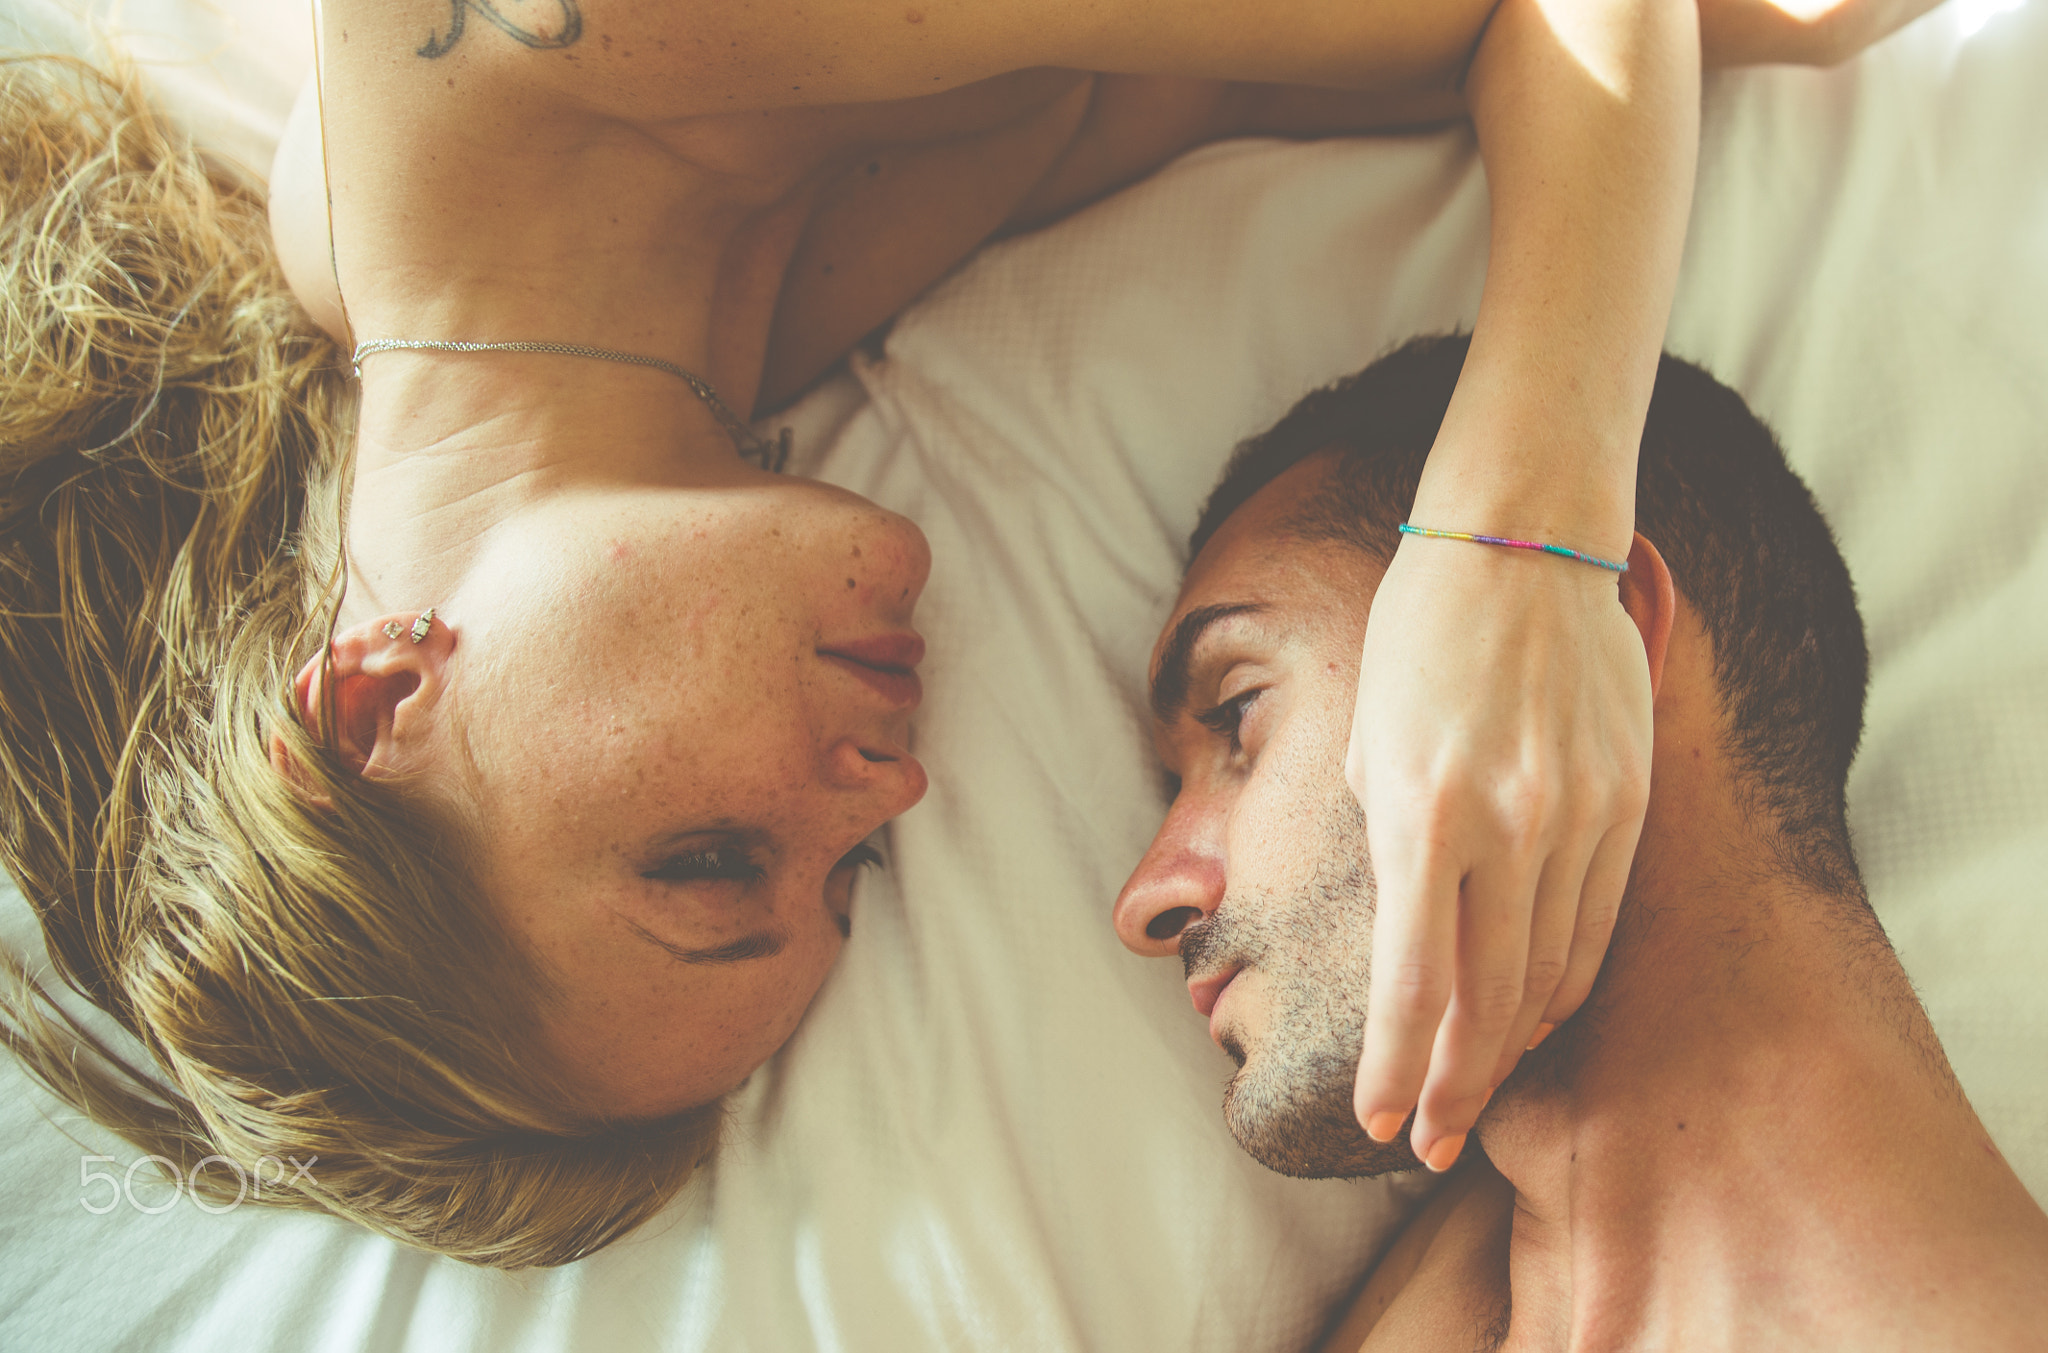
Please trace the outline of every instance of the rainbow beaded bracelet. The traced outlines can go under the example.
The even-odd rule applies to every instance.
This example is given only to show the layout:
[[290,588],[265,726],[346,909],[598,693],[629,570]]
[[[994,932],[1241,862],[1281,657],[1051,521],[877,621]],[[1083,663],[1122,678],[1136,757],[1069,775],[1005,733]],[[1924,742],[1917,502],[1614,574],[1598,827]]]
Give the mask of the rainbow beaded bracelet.
[[1575,560],[1617,573],[1627,573],[1629,565],[1625,562],[1614,562],[1562,546],[1469,533],[1454,532],[1415,526],[1408,523],[1401,523],[1398,530],[1405,535],[1454,540],[1541,552]]

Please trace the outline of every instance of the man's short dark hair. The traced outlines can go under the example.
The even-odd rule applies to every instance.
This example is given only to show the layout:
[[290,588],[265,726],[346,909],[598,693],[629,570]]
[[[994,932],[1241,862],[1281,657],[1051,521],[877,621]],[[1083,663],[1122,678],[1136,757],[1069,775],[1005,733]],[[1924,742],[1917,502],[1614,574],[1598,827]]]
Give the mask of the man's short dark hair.
[[[1677,589],[1699,614],[1713,645],[1715,675],[1727,719],[1726,744],[1756,816],[1771,829],[1783,867],[1829,893],[1862,898],[1846,823],[1844,785],[1861,733],[1869,659],[1851,580],[1829,528],[1805,485],[1790,468],[1773,435],[1736,394],[1698,367],[1667,355],[1661,361],[1640,449],[1636,526],[1660,548]],[[1286,469],[1321,451],[1337,453],[1332,491],[1288,524],[1303,537],[1344,543],[1389,562],[1464,362],[1469,340],[1459,336],[1416,339],[1354,376],[1307,396],[1271,430],[1240,445],[1207,503],[1191,541],[1191,560],[1228,516]],[[1428,523],[1454,529],[1482,529],[1484,524]]]

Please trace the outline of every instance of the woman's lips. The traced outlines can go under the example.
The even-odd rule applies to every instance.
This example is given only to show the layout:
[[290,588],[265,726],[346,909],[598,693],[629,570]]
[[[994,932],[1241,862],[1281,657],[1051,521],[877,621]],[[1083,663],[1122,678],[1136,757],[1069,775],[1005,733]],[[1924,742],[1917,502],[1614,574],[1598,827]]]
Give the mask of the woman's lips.
[[926,642],[914,632],[905,631],[876,636],[833,642],[820,648],[826,655],[843,657],[860,664],[881,669],[914,669],[924,658]]
[[925,644],[921,637],[913,633],[898,633],[835,643],[818,651],[899,707],[913,707],[921,701],[922,687],[914,668],[924,655]]

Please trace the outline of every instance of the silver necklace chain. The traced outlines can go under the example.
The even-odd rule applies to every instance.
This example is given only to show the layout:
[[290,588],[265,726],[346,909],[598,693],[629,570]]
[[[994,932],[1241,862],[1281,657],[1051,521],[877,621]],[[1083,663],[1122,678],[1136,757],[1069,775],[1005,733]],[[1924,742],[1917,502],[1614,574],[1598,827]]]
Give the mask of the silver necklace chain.
[[419,350],[463,353],[496,351],[560,355],[594,359],[656,369],[681,379],[714,415],[733,442],[739,454],[772,472],[782,472],[791,451],[791,438],[787,427],[773,443],[759,436],[726,405],[708,381],[681,366],[659,358],[594,347],[554,342],[526,341],[480,342],[383,338],[363,341],[356,346],[351,358],[355,374],[360,380],[362,359],[377,353],[396,350]]

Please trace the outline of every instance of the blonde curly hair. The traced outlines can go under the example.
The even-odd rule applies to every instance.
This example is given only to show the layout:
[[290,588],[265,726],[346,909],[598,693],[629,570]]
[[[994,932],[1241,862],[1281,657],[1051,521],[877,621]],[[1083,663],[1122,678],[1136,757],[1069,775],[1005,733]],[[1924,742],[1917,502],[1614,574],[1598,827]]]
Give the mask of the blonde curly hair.
[[[240,1180],[196,1166],[215,1156],[253,1173],[264,1158],[318,1161],[260,1201],[331,1211],[423,1248],[499,1268],[560,1264],[590,1254],[660,1211],[713,1149],[716,1105],[647,1124],[583,1114],[538,1034],[547,976],[508,938],[470,878],[462,816],[419,785],[366,784],[293,714],[293,674],[326,647],[338,587],[352,401],[340,352],[308,322],[283,283],[258,187],[202,154],[146,102],[133,71],[53,57],[0,60],[0,683],[0,858],[37,911],[57,974],[137,1038],[148,1057],[128,1057],[65,1011],[20,956],[0,953],[0,1038],[55,1094],[223,1199],[240,1196]],[[301,770],[294,785],[272,767],[273,737]]]

